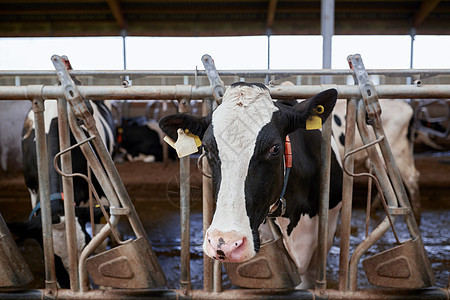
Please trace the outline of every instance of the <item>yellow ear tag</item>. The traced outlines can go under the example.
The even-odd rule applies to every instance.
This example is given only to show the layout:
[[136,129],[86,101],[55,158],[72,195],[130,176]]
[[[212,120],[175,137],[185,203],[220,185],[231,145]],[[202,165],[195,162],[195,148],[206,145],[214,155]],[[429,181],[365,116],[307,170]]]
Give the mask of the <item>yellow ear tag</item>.
[[196,135],[192,133],[190,133],[189,129],[185,129],[185,131],[186,135],[192,138],[194,138],[194,139],[198,148],[199,147],[202,145],[202,142],[200,138]]
[[322,120],[318,115],[322,114],[324,112],[324,108],[322,105],[318,105],[314,110],[314,114],[309,117],[306,122],[306,130],[322,129]]

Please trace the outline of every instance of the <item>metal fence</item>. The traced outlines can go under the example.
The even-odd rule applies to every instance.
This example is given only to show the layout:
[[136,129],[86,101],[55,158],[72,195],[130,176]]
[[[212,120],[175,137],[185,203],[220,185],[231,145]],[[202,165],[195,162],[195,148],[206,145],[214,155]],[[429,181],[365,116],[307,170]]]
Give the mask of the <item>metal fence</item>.
[[[189,268],[189,178],[180,177],[182,235],[181,240],[181,274],[179,290],[140,289],[90,290],[87,284],[88,273],[84,265],[95,245],[111,231],[117,223],[115,216],[127,215],[138,238],[145,234],[121,180],[109,156],[97,138],[86,140],[73,118],[82,118],[88,125],[90,116],[77,108],[82,99],[105,100],[179,100],[179,110],[186,113],[186,104],[191,100],[203,100],[203,114],[209,113],[221,92],[217,92],[217,82],[209,86],[187,85],[165,85],[143,86],[132,85],[110,86],[75,86],[68,75],[83,76],[209,76],[206,71],[168,71],[164,72],[124,71],[66,71],[65,75],[57,74],[60,81],[69,80],[60,86],[42,85],[16,86],[1,86],[0,91],[0,100],[27,100],[32,102],[37,124],[42,123],[43,117],[43,101],[57,98],[61,109],[60,118],[68,115],[70,126],[89,161],[93,161],[93,170],[107,188],[112,207],[118,208],[111,215],[108,228],[94,241],[94,245],[88,245],[82,254],[79,263],[73,252],[71,262],[71,290],[58,290],[55,283],[52,248],[51,243],[51,225],[48,187],[48,182],[42,181],[40,189],[42,201],[46,271],[46,289],[15,292],[0,292],[0,298],[39,298],[43,296],[63,298],[95,298],[130,299],[138,297],[185,298],[208,299],[213,297],[223,299],[247,298],[252,299],[269,298],[306,299],[322,298],[337,299],[401,299],[405,297],[449,299],[449,289],[428,288],[411,290],[383,289],[357,290],[356,281],[349,274],[353,265],[349,261],[349,248],[341,247],[341,261],[344,270],[340,270],[339,278],[340,282],[339,290],[326,289],[326,279],[320,271],[316,290],[267,290],[263,289],[222,291],[219,265],[204,256],[204,290],[191,290]],[[285,98],[308,98],[325,89],[334,88],[338,90],[339,99],[348,99],[348,107],[354,113],[347,113],[347,127],[346,136],[351,136],[346,144],[346,153],[351,151],[351,137],[354,136],[356,119],[355,111],[357,99],[370,97],[375,92],[379,98],[400,99],[450,99],[450,84],[425,85],[417,81],[410,85],[359,85],[315,85],[269,86],[271,96],[276,99]],[[347,75],[358,76],[354,70],[327,70],[285,71],[264,70],[266,71],[227,71],[217,72],[216,76],[235,76],[246,78],[273,76],[284,77],[306,75]],[[341,227],[341,239],[349,240],[352,188],[352,179],[345,174],[344,184],[346,188],[343,194],[343,221],[347,224]],[[418,77],[449,75],[450,70],[368,70],[365,74],[381,74],[387,76],[401,76]],[[203,210],[205,231],[211,222],[213,213],[213,203],[210,179],[203,177]],[[46,165],[45,133],[42,127],[36,126],[37,149],[42,165]],[[0,76],[54,76],[56,72],[46,72],[2,71]],[[189,174],[189,157],[180,160],[180,176]],[[388,199],[392,215],[401,214],[400,209],[394,210],[393,206],[397,206],[397,200]],[[91,155],[88,143],[94,146],[99,153],[100,161]],[[48,178],[48,169],[39,168],[40,178]],[[322,212],[320,221],[322,228],[326,228],[327,216]],[[322,269],[326,267],[326,253],[320,257],[320,265]],[[71,104],[73,111],[63,112],[66,100]],[[73,215],[73,206],[67,205],[66,216]],[[326,244],[326,236],[321,235],[319,244]],[[417,237],[416,227],[411,225],[412,236]],[[68,132],[67,123],[61,125],[62,132]],[[389,227],[390,215],[383,226]],[[74,232],[73,226],[68,228],[73,238]],[[328,201],[326,191],[321,200]],[[329,148],[329,141],[324,140],[325,147]],[[157,274],[154,281],[162,280]],[[346,166],[351,170],[352,166],[345,162]],[[393,199],[405,197],[393,195]],[[63,134],[60,139],[67,141]],[[223,91],[227,87],[222,83]],[[69,218],[68,223],[75,221]],[[64,149],[70,146],[66,143]],[[161,272],[156,268],[155,273]],[[378,138],[382,139],[382,132]]]

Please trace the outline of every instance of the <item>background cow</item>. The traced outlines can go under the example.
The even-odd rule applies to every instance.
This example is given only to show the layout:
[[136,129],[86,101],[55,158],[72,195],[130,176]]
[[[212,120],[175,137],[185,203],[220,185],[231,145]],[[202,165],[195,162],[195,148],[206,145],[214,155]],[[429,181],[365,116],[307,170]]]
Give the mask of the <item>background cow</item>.
[[[336,90],[330,89],[298,104],[291,102],[292,106],[271,99],[268,89],[261,84],[234,83],[224,94],[222,104],[211,114],[205,117],[196,117],[184,114],[178,114],[165,117],[160,122],[161,129],[173,139],[177,138],[176,132],[178,128],[186,129],[202,138],[204,147],[212,172],[213,189],[216,201],[216,209],[211,226],[206,231],[203,247],[206,255],[224,262],[241,262],[251,259],[260,250],[260,238],[258,229],[268,215],[270,207],[279,199],[283,187],[284,171],[284,152],[286,136],[289,134],[292,147],[293,162],[284,198],[286,199],[286,212],[276,220],[282,231],[286,247],[297,266],[302,279],[301,288],[308,288],[313,285],[316,267],[314,263],[317,245],[320,167],[321,130],[306,131],[305,124],[310,116],[316,114],[323,121],[331,114],[337,98]],[[331,247],[340,208],[342,176],[339,154],[333,152],[331,171],[329,245]],[[321,104],[325,110],[322,114],[317,114],[316,109]]]
[[[122,118],[121,124],[117,129],[118,152],[116,156],[116,162],[123,162],[125,159],[132,162],[136,161],[153,162],[159,162],[163,161],[163,147],[168,147],[163,141],[164,135],[163,133],[155,121],[150,120],[145,116],[137,116],[139,117],[127,118]],[[175,151],[169,146],[168,153],[170,158],[175,159]]]
[[[60,151],[56,100],[48,100],[44,102],[45,108],[45,128],[47,143],[49,166],[49,172],[51,211],[55,258],[55,264],[58,282],[62,288],[69,288],[68,264],[67,245],[66,244],[62,179],[53,166],[54,156]],[[20,238],[34,238],[42,245],[42,226],[39,206],[40,206],[35,133],[34,113],[30,110],[25,120],[22,135],[23,170],[26,184],[30,193],[33,211],[27,223],[8,224],[11,232]],[[90,239],[90,237],[86,230],[86,223],[90,221],[89,208],[85,207],[89,198],[88,184],[82,178],[74,177],[73,181],[77,223],[76,222],[78,254]],[[115,129],[111,113],[102,101],[85,101],[94,117],[101,137],[110,153],[113,153],[115,145]],[[71,151],[73,173],[80,173],[87,174],[87,162],[80,149],[77,148]],[[94,175],[93,182],[100,196],[104,195]],[[99,222],[102,215],[99,209],[95,209],[95,222]],[[72,134],[71,136],[71,145],[76,143]]]

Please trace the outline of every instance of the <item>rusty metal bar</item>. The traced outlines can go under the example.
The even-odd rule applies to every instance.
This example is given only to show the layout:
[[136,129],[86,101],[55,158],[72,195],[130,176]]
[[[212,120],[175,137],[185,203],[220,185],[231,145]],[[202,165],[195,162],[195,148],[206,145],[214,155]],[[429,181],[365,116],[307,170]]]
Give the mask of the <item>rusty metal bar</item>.
[[[80,291],[85,292],[89,290],[89,283],[86,265],[86,260],[103,241],[109,236],[111,229],[108,223],[102,229],[83,250],[79,259],[79,269]],[[80,148],[88,161],[93,165],[94,172],[110,202],[116,207],[120,206],[116,195],[109,180],[105,175],[101,166],[88,144],[83,144]],[[70,127],[77,141],[82,141],[86,139],[84,133],[78,126],[76,119],[71,109],[68,112]],[[114,226],[118,224],[119,216],[111,215],[110,221]]]
[[[341,216],[340,241],[339,281],[339,291],[347,291],[348,279],[349,257],[351,226],[352,205],[353,187],[353,178],[344,172],[343,175],[343,183]],[[347,101],[346,121],[345,140],[345,154],[353,150],[355,137],[356,111],[356,99],[352,98]],[[350,156],[344,163],[347,170],[353,173],[354,165],[354,157]]]
[[[393,186],[397,196],[397,199],[401,207],[407,208],[411,213],[405,214],[405,221],[408,227],[410,234],[413,239],[420,237],[420,231],[414,217],[401,176],[396,164],[395,163],[393,155],[390,149],[388,141],[385,138],[379,145],[385,161],[388,174]],[[380,116],[375,116],[373,126],[375,134],[377,138],[385,134],[384,130],[381,124]]]
[[214,260],[213,265],[213,292],[215,293],[219,293],[223,292],[222,277],[222,264],[220,261],[216,260]]
[[[202,175],[202,195],[203,229],[203,238],[205,237],[206,231],[210,225],[212,221],[213,214],[214,208],[214,197],[212,189],[212,180],[206,176]],[[206,255],[203,255],[203,288],[205,292],[213,292],[213,260]],[[202,115],[205,116],[212,112],[212,100],[204,99],[202,106]],[[202,159],[202,174],[211,174],[211,172],[207,159]]]
[[[349,280],[348,287],[350,291],[355,291],[357,286],[357,269],[358,263],[363,254],[377,241],[379,240],[390,227],[391,223],[394,223],[395,217],[387,215],[383,221],[379,224],[365,240],[358,245],[351,257],[349,268]],[[377,150],[373,147],[368,147],[367,151],[373,167],[382,188],[387,201],[390,206],[396,207],[398,206],[396,197],[382,163],[381,159],[378,155]],[[366,113],[363,100],[361,99],[358,103],[357,112],[357,123],[361,137],[364,143],[368,145],[371,141],[366,123]]]
[[[69,265],[70,288],[74,292],[79,292],[78,261],[78,253],[75,218],[73,182],[73,178],[68,178],[63,176],[62,180],[64,196],[64,213],[65,217],[67,245]],[[70,145],[70,136],[68,126],[67,106],[68,104],[65,98],[58,99],[58,125],[60,149],[67,149]],[[61,156],[61,170],[65,173],[72,173],[72,157],[70,151]]]
[[318,247],[318,264],[315,289],[321,291],[321,292],[326,289],[326,266],[328,247],[327,243],[328,239],[328,221],[330,178],[331,156],[331,117],[329,117],[322,126],[321,150],[320,187],[319,186],[320,192],[319,212]]
[[[126,87],[114,86],[83,86],[77,87],[83,99],[100,100],[106,99],[115,100],[178,100],[182,99],[193,100],[203,99],[212,97],[210,86],[175,85],[177,86],[130,86]],[[376,87],[379,98],[394,99],[427,98],[441,98],[445,99],[450,97],[450,85],[381,85]],[[353,98],[360,98],[361,94],[358,86],[352,85],[333,85],[329,86],[319,85],[300,85],[296,86],[281,86],[269,87],[270,92],[272,97],[277,99],[284,98],[307,98],[315,95],[326,88],[333,87],[337,89],[340,98],[344,99]],[[30,95],[33,86],[2,86],[0,93],[0,100],[32,100]],[[56,99],[64,96],[64,89],[60,86],[42,86],[40,93],[40,98],[47,99]]]
[[39,185],[39,197],[41,205],[42,235],[43,234],[44,261],[45,267],[45,287],[46,285],[45,295],[51,297],[55,297],[57,293],[57,286],[55,268],[52,229],[52,223],[49,187],[49,165],[46,138],[44,119],[44,101],[39,92],[40,87],[36,85],[33,93],[32,108],[34,113],[35,123],[36,146],[38,175]]
[[[73,76],[115,77],[119,77],[128,76],[136,78],[150,76],[207,76],[207,70],[130,70],[70,70],[69,74]],[[282,77],[295,76],[312,75],[316,76],[327,75],[333,75],[337,76],[341,75],[352,75],[353,71],[346,69],[309,69],[301,70],[279,69],[264,70],[219,70],[218,73],[221,76],[235,76],[244,77],[263,78],[268,75],[271,76],[284,76]],[[367,72],[370,75],[382,75],[394,77],[403,77],[415,75],[419,75],[422,77],[429,77],[441,75],[450,75],[450,69],[368,69]],[[0,72],[0,76],[56,76],[56,72],[49,70],[4,70]]]
[[[180,177],[180,215],[181,237],[180,264],[180,288],[184,296],[189,295],[191,290],[190,265],[190,192],[190,155],[180,158],[180,167],[179,171]],[[189,113],[189,100],[183,98],[179,103],[179,107],[178,109],[180,113]]]
[[[384,299],[388,300],[419,299],[440,299],[445,300],[449,299],[449,290],[445,288],[436,288],[432,289],[416,289],[412,290],[404,289],[373,289],[359,290],[352,292],[343,292],[335,290],[326,290],[327,299],[334,300],[349,299],[353,300],[368,299],[366,300]],[[253,289],[240,289],[238,290],[227,290],[221,293],[212,293],[201,290],[192,290],[192,299],[206,300],[213,299],[227,299],[231,300],[240,299],[247,299],[251,300],[255,299],[318,299],[312,290],[293,290],[287,291],[283,290]],[[180,290],[132,290],[114,289],[112,290],[92,290],[82,295],[84,299],[122,299],[126,300],[131,299],[143,298],[180,299],[182,295]],[[2,299],[20,299],[19,295],[27,299],[42,299],[44,290],[29,290],[21,293],[13,292],[1,292]],[[58,299],[79,299],[80,295],[72,292],[67,289],[58,291]]]
[[214,61],[210,55],[206,54],[202,56],[202,62],[205,68],[205,71],[208,77],[210,84],[212,94],[216,102],[220,104],[222,100],[222,97],[225,91],[225,86],[223,81],[221,80],[217,70],[215,66]]
[[181,236],[181,243],[180,258],[181,262],[180,271],[180,288],[185,296],[188,295],[191,289],[190,268],[190,219],[189,221],[190,213],[190,156],[180,158],[180,214]]
[[353,253],[350,260],[349,269],[349,278],[348,289],[352,292],[356,291],[357,285],[357,271],[358,263],[363,254],[383,236],[387,231],[390,227],[389,217],[387,215],[383,220],[372,232],[364,241],[360,243]]

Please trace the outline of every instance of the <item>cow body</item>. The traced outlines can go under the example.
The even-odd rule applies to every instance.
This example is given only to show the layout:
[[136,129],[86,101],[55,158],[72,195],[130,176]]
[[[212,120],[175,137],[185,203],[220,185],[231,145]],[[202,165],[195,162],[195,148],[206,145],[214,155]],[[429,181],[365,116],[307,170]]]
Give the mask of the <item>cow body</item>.
[[[50,199],[55,258],[58,283],[65,288],[69,287],[69,279],[65,270],[68,270],[68,260],[65,227],[62,179],[53,166],[54,157],[60,151],[56,100],[46,100],[45,105],[45,127],[49,165]],[[34,119],[34,115],[31,110],[26,118],[22,134],[22,149],[24,174],[25,182],[30,193],[32,208],[34,209],[40,204],[37,162]],[[77,248],[79,255],[90,238],[86,230],[86,223],[90,221],[89,210],[86,206],[89,198],[88,184],[82,178],[74,177],[73,182],[74,199],[76,207],[75,212],[77,220],[76,228],[77,232]],[[111,113],[102,101],[85,101],[94,117],[101,138],[105,143],[107,149],[112,153],[115,145],[114,126]],[[28,222],[19,224],[9,224],[12,232],[20,238],[34,238],[42,244],[42,227],[40,209],[35,209]],[[73,173],[87,174],[87,162],[79,147],[71,151]],[[97,180],[93,177],[93,183],[100,196],[104,195]],[[97,223],[101,217],[100,210],[96,209],[95,219]],[[77,143],[71,134],[71,145]]]
[[[163,134],[156,122],[148,120],[147,118],[143,116],[136,117],[127,119],[123,119],[121,125],[118,129],[118,151],[121,157],[125,157],[129,161],[159,162],[163,161]],[[174,159],[174,153],[173,148],[169,149],[169,153]]]
[[[286,212],[276,220],[283,233],[285,244],[298,269],[304,283],[301,288],[311,287],[311,282],[307,277],[314,276],[314,266],[311,262],[315,256],[317,241],[320,174],[320,164],[321,132],[317,130],[306,130],[305,125],[309,116],[314,115],[324,120],[328,117],[333,109],[337,96],[336,90],[327,90],[301,103],[288,105],[281,102],[274,102],[270,97],[269,91],[261,84],[236,83],[231,86],[224,95],[222,104],[210,115],[202,118],[179,114],[166,117],[160,121],[161,128],[172,138],[176,138],[176,129],[182,128],[202,137],[204,147],[212,173],[213,189],[216,201],[216,209],[211,225],[206,231],[203,248],[206,255],[224,262],[241,262],[251,259],[259,251],[261,242],[258,230],[274,204],[280,197],[285,175],[284,156],[285,139],[288,134],[292,145],[292,165],[284,198],[286,202]],[[333,153],[331,167],[330,209],[334,214],[330,223],[330,245],[334,235],[341,198],[342,171],[338,154]],[[315,109],[321,105],[324,109],[324,114],[317,114]]]

